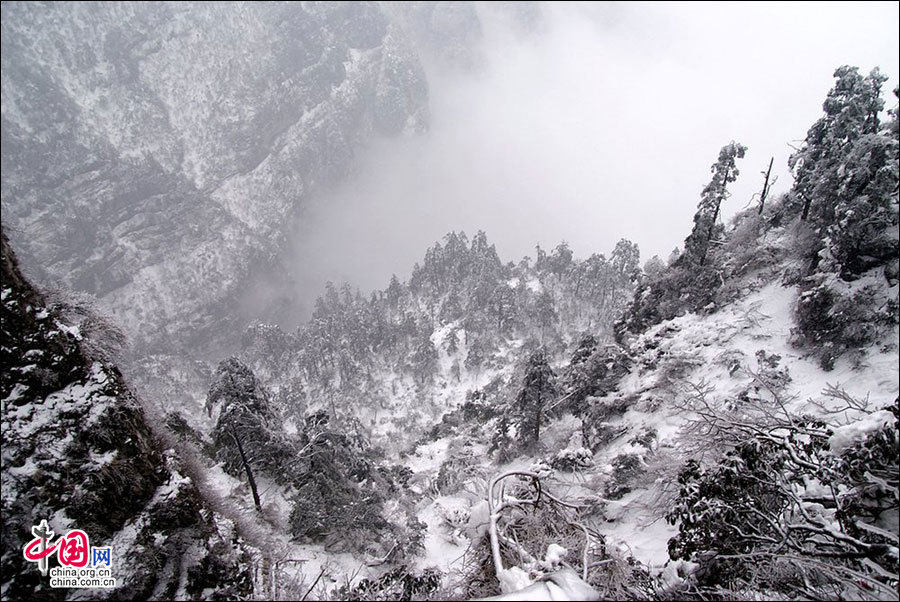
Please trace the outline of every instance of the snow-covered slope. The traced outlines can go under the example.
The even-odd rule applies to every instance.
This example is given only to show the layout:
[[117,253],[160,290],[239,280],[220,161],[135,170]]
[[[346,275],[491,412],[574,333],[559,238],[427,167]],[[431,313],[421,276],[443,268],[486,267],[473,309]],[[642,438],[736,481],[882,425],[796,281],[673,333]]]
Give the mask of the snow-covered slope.
[[[465,380],[446,389],[467,404],[447,406],[447,414],[400,458],[412,471],[409,493],[423,500],[417,507],[418,517],[429,526],[420,567],[437,566],[470,588],[473,551],[483,541],[486,526],[485,489],[488,478],[508,470],[535,470],[542,474],[545,488],[585,506],[584,523],[601,535],[610,570],[600,569],[591,583],[639,584],[686,593],[686,577],[696,565],[670,559],[669,540],[679,534],[679,523],[669,519],[679,494],[679,475],[688,460],[699,461],[701,466],[715,466],[741,439],[725,432],[731,423],[774,426],[813,417],[828,429],[826,456],[837,459],[895,421],[890,409],[900,394],[897,324],[876,327],[874,340],[865,346],[849,349],[832,363],[823,361],[820,348],[804,345],[798,336],[797,314],[805,284],[797,275],[798,224],[766,228],[756,241],[758,259],[732,270],[713,305],[660,322],[637,335],[626,334],[619,349],[594,347],[598,357],[620,357],[630,368],[605,391],[586,399],[586,408],[576,417],[567,410],[549,414],[537,452],[514,451],[510,460],[502,460],[493,452],[499,415],[517,411],[512,402],[521,385],[522,372],[509,369],[517,355],[513,347],[497,354],[502,384],[482,396],[471,392],[487,383]],[[899,286],[880,267],[845,285],[854,290],[876,290],[872,303],[895,308]],[[871,527],[889,532],[896,527],[896,509],[883,514]],[[644,581],[619,573],[626,558],[644,567]],[[733,241],[758,216],[742,213],[727,237]],[[392,403],[406,416],[405,398],[415,399],[398,390]],[[567,375],[568,362],[556,361],[557,373]],[[807,484],[808,495],[818,495],[815,484]],[[842,495],[849,495],[846,485],[835,485]],[[821,515],[835,521],[834,508]],[[622,590],[606,590],[607,595],[623,595]],[[492,590],[465,590],[483,595]]]
[[[610,404],[627,399],[628,409],[619,416],[609,416],[607,423],[622,433],[596,453],[595,462],[604,470],[611,471],[616,456],[635,453],[649,474],[638,479],[642,483],[612,506],[607,516],[615,522],[606,532],[609,540],[629,547],[638,559],[659,567],[668,561],[667,540],[676,530],[662,520],[675,475],[671,470],[693,454],[698,443],[689,430],[698,418],[692,411],[707,403],[722,412],[723,417],[746,402],[746,416],[753,414],[760,403],[775,415],[783,410],[794,415],[819,414],[843,406],[845,402],[828,394],[835,387],[860,400],[867,400],[872,411],[890,405],[900,394],[898,379],[898,332],[896,325],[886,337],[854,358],[839,358],[833,370],[825,372],[809,349],[798,348],[791,343],[794,321],[793,312],[800,294],[797,285],[785,285],[777,278],[710,315],[689,314],[656,325],[631,343],[635,369],[621,381],[617,394],[597,401]],[[864,422],[851,438],[857,440],[889,418],[889,414],[878,412],[872,417],[850,410],[840,419],[852,424],[855,419]],[[633,443],[632,437],[649,428],[657,434],[651,447]],[[848,445],[846,441],[832,439],[832,447],[840,451]],[[888,293],[897,295],[896,284]],[[851,434],[845,429],[840,436]]]

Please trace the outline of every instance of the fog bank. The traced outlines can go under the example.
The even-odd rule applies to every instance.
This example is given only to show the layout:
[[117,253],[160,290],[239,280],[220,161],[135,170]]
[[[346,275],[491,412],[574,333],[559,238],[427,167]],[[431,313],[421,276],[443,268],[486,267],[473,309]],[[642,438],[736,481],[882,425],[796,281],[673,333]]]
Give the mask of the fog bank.
[[898,3],[622,4],[544,4],[541,28],[527,37],[512,32],[491,10],[480,9],[484,32],[481,69],[463,73],[429,69],[431,125],[427,133],[373,142],[359,154],[353,176],[333,192],[306,207],[289,260],[296,279],[295,303],[302,317],[326,280],[349,282],[365,291],[385,286],[392,272],[405,277],[428,246],[451,230],[485,230],[505,261],[533,256],[535,243],[549,249],[565,239],[579,256],[610,251],[620,237],[638,242],[644,260],[657,253],[664,258],[688,235],[698,199],[720,147],[733,139],[750,147],[724,212],[726,217],[747,206],[763,183],[760,173],[774,156],[777,194],[790,187],[787,156],[819,115],[836,66],[852,63],[867,73],[876,64],[891,78],[884,91],[888,106],[893,106],[898,70]]

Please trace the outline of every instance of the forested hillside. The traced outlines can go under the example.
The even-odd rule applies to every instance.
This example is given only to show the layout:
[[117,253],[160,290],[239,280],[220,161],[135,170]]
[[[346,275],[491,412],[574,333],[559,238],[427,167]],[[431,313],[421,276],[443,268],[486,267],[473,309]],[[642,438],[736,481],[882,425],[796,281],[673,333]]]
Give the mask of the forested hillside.
[[[341,199],[341,183],[372,167],[355,157],[368,143],[421,135],[429,128],[429,69],[464,89],[491,71],[480,41],[492,26],[520,54],[556,27],[533,4],[505,3],[488,14],[471,3],[163,3],[47,5],[3,2],[3,219],[0,372],[3,599],[558,600],[897,600],[900,582],[900,126],[897,88],[885,95],[885,74],[840,65],[818,116],[787,161],[793,179],[775,195],[772,162],[729,136],[709,150],[709,178],[696,197],[666,200],[697,209],[670,256],[641,257],[642,233],[624,231],[580,255],[565,240],[522,257],[501,257],[503,238],[477,228],[452,230],[372,291],[336,281],[296,298],[299,260],[327,264],[333,256],[292,256],[313,202]],[[51,587],[44,568],[61,566],[62,551],[43,565],[22,552],[49,530],[82,529],[113,553],[114,589]],[[613,40],[619,6],[604,6],[593,18]],[[609,191],[577,190],[586,203],[609,204],[609,222],[618,222]],[[736,186],[762,170],[757,195],[734,199]],[[378,230],[364,218],[371,213],[344,216],[357,232]],[[338,236],[324,247],[337,256],[353,246]],[[604,140],[573,141],[579,152],[593,153]],[[518,140],[556,136],[536,125]],[[520,175],[531,183],[557,175],[549,171]],[[673,177],[648,163],[644,177]],[[555,220],[580,220],[584,216],[560,210]],[[527,211],[518,197],[504,211]]]
[[[681,253],[640,264],[637,246],[623,240],[607,255],[576,259],[566,245],[505,265],[480,231],[471,239],[454,232],[429,249],[407,283],[393,277],[386,289],[365,295],[348,287],[328,286],[309,322],[292,334],[262,323],[248,328],[240,355],[219,365],[208,399],[209,408],[219,407],[210,447],[234,479],[244,480],[252,472],[275,483],[258,501],[290,525],[296,542],[363,554],[383,577],[330,593],[336,596],[483,596],[540,584],[540,575],[558,575],[560,548],[580,578],[562,584],[569,594],[586,582],[600,597],[752,597],[883,598],[896,591],[898,356],[897,109],[882,121],[881,76],[842,66],[819,119],[791,160],[798,177],[789,193],[757,201],[724,226],[719,218],[746,149],[736,142],[721,148]],[[229,416],[250,428],[245,440],[258,461],[239,463],[227,433]],[[492,476],[509,474],[517,501],[511,504],[483,494]],[[529,483],[539,486],[529,503]]]

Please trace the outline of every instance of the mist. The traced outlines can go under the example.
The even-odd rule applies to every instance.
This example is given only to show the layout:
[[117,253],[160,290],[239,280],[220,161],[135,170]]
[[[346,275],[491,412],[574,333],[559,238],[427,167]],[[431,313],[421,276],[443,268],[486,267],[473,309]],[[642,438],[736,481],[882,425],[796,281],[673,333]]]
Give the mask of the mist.
[[404,278],[430,245],[451,230],[485,231],[505,262],[533,255],[536,243],[548,250],[566,240],[578,256],[609,252],[621,237],[638,242],[643,261],[656,254],[664,259],[689,233],[695,208],[721,146],[734,139],[750,147],[722,214],[725,219],[754,202],[770,158],[774,156],[775,194],[786,191],[791,182],[786,159],[818,116],[836,66],[850,63],[866,73],[876,65],[891,78],[883,90],[890,108],[898,72],[898,5],[894,3],[626,4],[544,4],[540,27],[526,36],[508,26],[508,22],[484,6],[479,9],[484,32],[478,69],[462,72],[427,64],[431,118],[428,132],[372,142],[358,153],[352,177],[305,208],[288,258],[297,288],[292,295],[301,320],[326,281],[348,282],[364,291],[384,287],[393,272]]

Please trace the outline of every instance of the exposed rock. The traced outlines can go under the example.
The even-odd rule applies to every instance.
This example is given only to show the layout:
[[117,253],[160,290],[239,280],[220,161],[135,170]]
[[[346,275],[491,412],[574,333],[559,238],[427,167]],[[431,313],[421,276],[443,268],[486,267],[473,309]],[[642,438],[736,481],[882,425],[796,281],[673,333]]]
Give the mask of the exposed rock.
[[49,588],[49,580],[23,558],[22,549],[32,538],[31,527],[45,518],[58,536],[75,527],[87,533],[93,545],[111,546],[117,589],[92,590],[91,596],[129,599],[160,598],[233,597],[249,593],[252,587],[247,553],[229,525],[208,510],[191,480],[182,475],[178,460],[154,435],[134,394],[125,386],[116,367],[85,356],[77,327],[66,324],[62,315],[45,305],[44,297],[23,278],[4,233],[2,237],[2,346],[0,350],[0,397],[2,401],[2,593],[3,599],[63,599],[71,590]]

